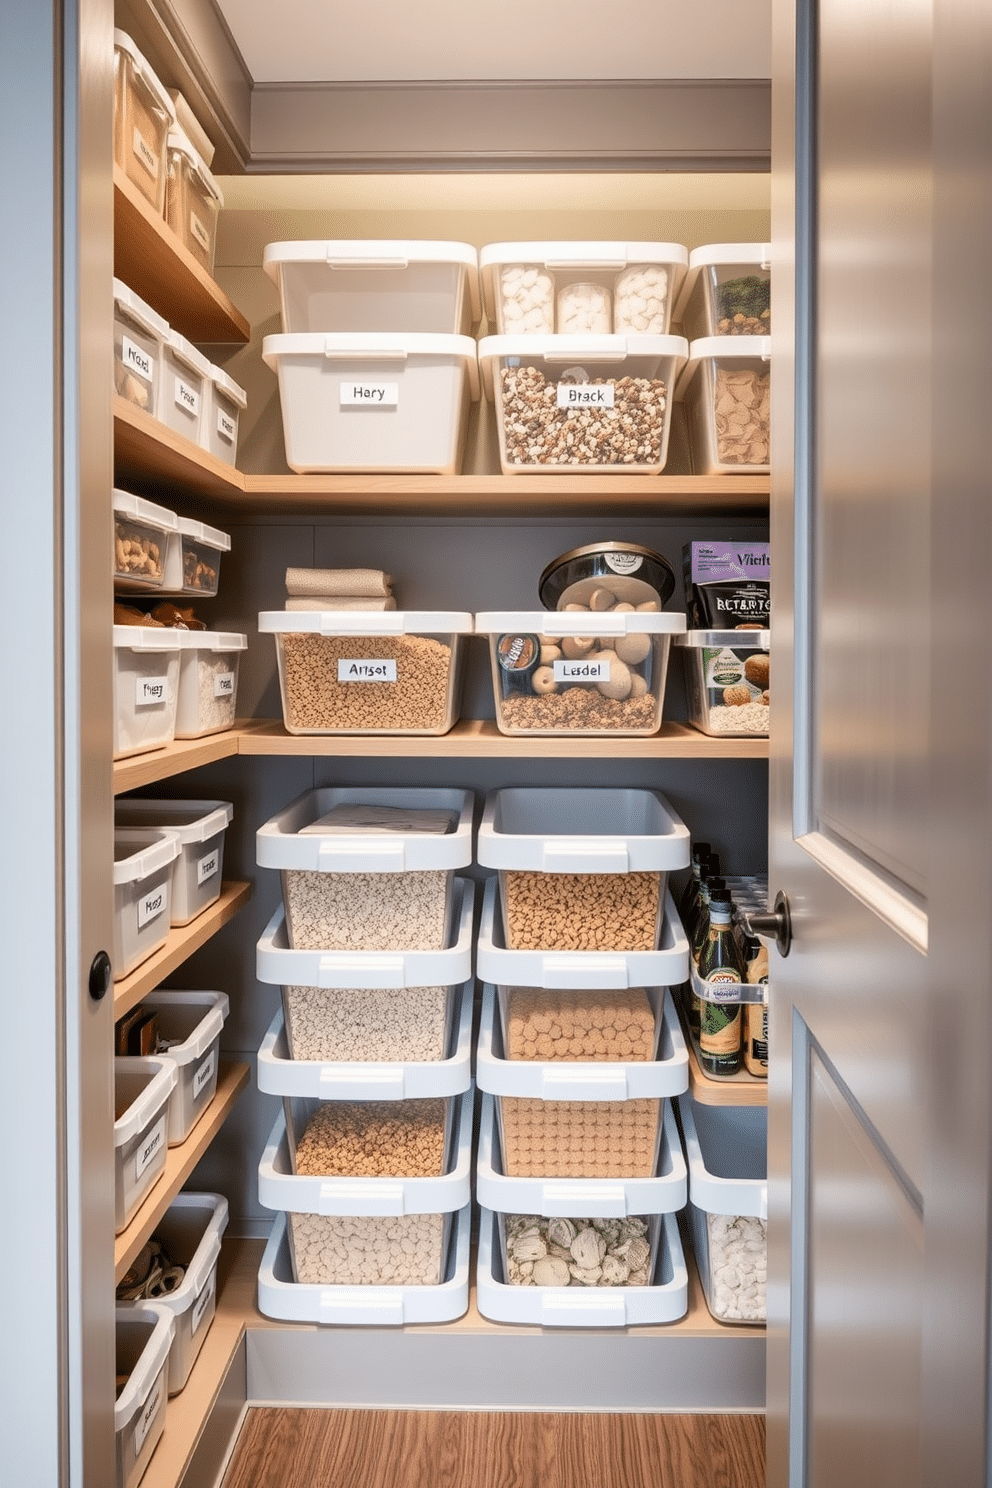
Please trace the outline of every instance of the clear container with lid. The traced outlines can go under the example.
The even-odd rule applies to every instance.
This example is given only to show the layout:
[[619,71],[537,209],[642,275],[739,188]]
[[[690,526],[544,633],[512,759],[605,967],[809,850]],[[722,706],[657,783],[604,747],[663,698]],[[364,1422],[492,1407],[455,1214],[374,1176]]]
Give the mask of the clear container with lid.
[[195,445],[199,443],[202,417],[209,384],[210,362],[186,338],[174,330],[170,330],[163,351],[165,373],[159,408],[159,417],[161,421]]
[[166,220],[179,239],[201,266],[209,273],[213,272],[219,211],[223,205],[223,196],[217,183],[184,131],[177,125],[170,129],[167,139],[167,177],[165,207]]
[[168,323],[130,288],[115,278],[113,282],[114,308],[114,390],[120,397],[154,417],[158,417],[158,398],[161,381],[162,348],[169,331]]
[[112,495],[114,516],[114,586],[117,591],[133,592],[163,588],[174,550],[178,545],[179,520],[175,513],[132,493],[115,488]]
[[693,471],[701,476],[728,473],[769,473],[770,467],[771,337],[741,337],[715,336],[691,342],[688,361],[679,379],[675,398],[684,404]]
[[115,71],[114,122],[114,160],[160,215],[164,213],[168,133],[175,121],[174,107],[168,94],[149,64],[130,37],[121,30],[114,30]]
[[601,613],[622,606],[648,613],[662,609],[674,593],[675,579],[671,565],[664,556],[642,545],[627,542],[606,540],[572,549],[559,556],[546,566],[539,579],[538,589],[540,601],[548,610],[562,610],[577,606]]
[[196,738],[230,729],[235,723],[240,655],[248,647],[245,634],[190,630],[179,631],[180,661],[175,732],[177,738]]
[[486,245],[479,255],[485,309],[490,328],[505,336],[589,334],[668,335],[673,302],[686,268],[689,254],[683,245],[657,242],[511,242]]
[[201,446],[223,462],[232,465],[236,464],[240,417],[247,406],[247,394],[227,373],[215,365],[210,366],[207,405],[201,425],[200,436]]
[[163,586],[167,592],[203,597],[214,597],[218,591],[220,561],[223,553],[231,549],[230,535],[194,519],[179,517],[177,526],[178,540],[171,543],[168,552]]
[[175,733],[180,657],[180,631],[170,627],[146,627],[138,625],[113,625],[114,664],[113,683],[114,722],[114,759],[163,747],[174,739]]
[[728,243],[700,246],[689,255],[688,270],[675,306],[674,318],[690,341],[713,336],[766,336],[770,334],[771,245],[756,243]]
[[690,723],[705,734],[718,737],[767,737],[769,732],[770,696],[770,632],[765,629],[690,631],[675,640],[682,654]]
[[113,876],[114,892],[114,929],[112,958],[115,979],[121,979],[166,942],[170,928],[171,884],[174,864],[181,851],[179,833],[167,828],[115,827]]

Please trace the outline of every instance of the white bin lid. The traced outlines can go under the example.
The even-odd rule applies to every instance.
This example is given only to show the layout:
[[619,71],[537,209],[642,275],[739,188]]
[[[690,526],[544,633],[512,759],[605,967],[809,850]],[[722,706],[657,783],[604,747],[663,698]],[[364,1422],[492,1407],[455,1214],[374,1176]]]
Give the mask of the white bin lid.
[[138,1096],[114,1123],[114,1146],[119,1149],[142,1131],[165,1105],[177,1082],[178,1074],[176,1062],[164,1056],[117,1056],[114,1061],[115,1070],[121,1074],[148,1075],[150,1079]]
[[[404,872],[414,870],[463,868],[472,863],[473,792],[451,789],[371,787],[367,788],[324,788],[306,792],[269,820],[256,833],[256,865],[276,869],[306,869],[318,871]],[[446,833],[409,830],[367,832],[321,829],[319,822],[337,806],[352,805],[443,811],[454,815],[455,829]]]
[[112,494],[112,501],[114,513],[126,516],[165,532],[180,531],[180,520],[174,512],[134,494],[114,487]]
[[[170,828],[135,827],[115,827],[114,835],[115,855],[112,879],[115,886],[138,882],[173,862],[179,855],[181,848],[179,833]],[[118,859],[115,854],[118,846],[134,849],[128,855]]]
[[301,264],[325,265],[332,270],[403,270],[411,264],[429,263],[450,264],[465,269],[473,320],[477,320],[481,309],[478,272],[478,253],[474,246],[461,242],[438,240],[350,240],[307,240],[274,242],[266,245],[263,254],[263,269],[278,284],[282,265]]
[[115,803],[115,817],[118,825],[167,828],[177,833],[181,846],[208,841],[226,828],[233,819],[233,803],[221,801],[186,799],[118,799]]
[[[210,372],[210,377],[215,387],[224,393],[228,398],[242,409],[247,408],[247,393],[222,369],[211,363]],[[231,546],[229,537],[226,545]]]
[[447,357],[461,362],[468,379],[471,398],[479,397],[479,371],[476,342],[473,338],[456,334],[432,333],[352,332],[309,332],[292,334],[281,333],[264,336],[262,346],[262,359],[271,370],[277,371],[280,357],[293,355],[342,361],[353,365],[356,360],[394,361],[398,364],[417,357]]
[[229,535],[208,525],[190,518],[180,517],[178,521],[178,530],[182,536],[192,538],[201,544],[210,546],[220,551],[229,551],[231,547],[231,539]]
[[131,37],[122,30],[114,28],[114,49],[128,56],[136,73],[154,96],[157,103],[166,115],[170,123],[174,123],[176,118],[175,107],[167,91]]
[[220,653],[245,650],[247,646],[247,638],[245,634],[222,632],[178,630],[178,648],[183,651],[208,651],[212,653]]
[[116,649],[162,653],[179,651],[181,643],[178,637],[189,632],[182,632],[172,627],[145,626],[139,625],[115,625],[113,627],[113,644]]
[[532,634],[551,639],[572,636],[587,637],[593,630],[597,636],[622,636],[635,633],[664,634],[679,634],[685,631],[685,615],[678,613],[619,611],[541,611],[480,612],[475,615],[475,633],[494,635],[512,632]]
[[371,636],[413,634],[471,634],[474,628],[472,614],[467,612],[395,611],[294,611],[277,610],[258,613],[258,629],[260,633],[316,633],[328,636]]
[[130,1302],[117,1302],[115,1310],[116,1321],[138,1320],[152,1325],[149,1337],[124,1387],[115,1402],[114,1411],[115,1432],[121,1432],[127,1427],[143,1404],[157,1376],[166,1364],[175,1332],[175,1319],[172,1312],[163,1302],[142,1300]]
[[731,648],[737,650],[768,650],[771,642],[771,632],[767,629],[735,630],[692,630],[676,637],[674,644],[684,648]]
[[167,147],[172,152],[176,152],[182,155],[197,178],[206,195],[213,197],[219,208],[223,207],[223,195],[218,185],[201,156],[182,127],[176,123],[170,128],[167,140]]
[[691,251],[688,262],[690,272],[708,266],[739,265],[743,267],[751,265],[767,270],[771,265],[771,243],[721,243],[699,246]]
[[128,286],[115,277],[113,283],[113,294],[115,305],[122,313],[142,327],[147,332],[164,340],[168,334],[169,328],[167,321],[153,309]]
[[205,380],[209,376],[211,364],[189,341],[176,330],[170,329],[166,338],[166,345],[176,359],[183,363]]
[[762,361],[771,364],[771,336],[715,336],[695,339],[688,345],[688,359],[680,374],[675,388],[674,397],[676,401],[681,401],[703,361],[713,359],[723,363]]

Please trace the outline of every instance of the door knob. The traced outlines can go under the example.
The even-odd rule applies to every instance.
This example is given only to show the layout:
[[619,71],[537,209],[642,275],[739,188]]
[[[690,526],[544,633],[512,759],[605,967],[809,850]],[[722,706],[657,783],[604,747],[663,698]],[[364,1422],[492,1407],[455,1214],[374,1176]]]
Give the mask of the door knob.
[[773,911],[765,914],[748,914],[747,919],[749,927],[755,934],[774,939],[780,954],[784,959],[789,953],[792,940],[792,930],[791,913],[788,898],[781,889],[776,895]]

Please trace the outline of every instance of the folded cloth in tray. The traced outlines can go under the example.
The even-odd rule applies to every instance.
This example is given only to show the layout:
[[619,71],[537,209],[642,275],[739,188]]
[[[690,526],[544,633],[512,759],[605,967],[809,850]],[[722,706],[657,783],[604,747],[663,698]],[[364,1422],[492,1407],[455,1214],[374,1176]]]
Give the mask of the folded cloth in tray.
[[313,596],[371,598],[389,598],[392,591],[392,577],[382,571],[362,568],[344,569],[330,569],[291,567],[286,569],[286,594],[291,597],[309,597]]

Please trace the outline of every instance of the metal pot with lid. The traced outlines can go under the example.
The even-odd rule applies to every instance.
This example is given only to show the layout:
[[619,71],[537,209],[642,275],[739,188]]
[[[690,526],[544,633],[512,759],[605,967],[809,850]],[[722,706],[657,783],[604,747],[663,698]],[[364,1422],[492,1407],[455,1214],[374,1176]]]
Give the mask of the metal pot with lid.
[[619,604],[637,609],[663,609],[675,589],[673,568],[661,554],[639,544],[617,541],[602,541],[569,550],[547,565],[540,577],[538,588],[540,601],[547,610],[561,610],[573,604],[595,611],[611,610]]

